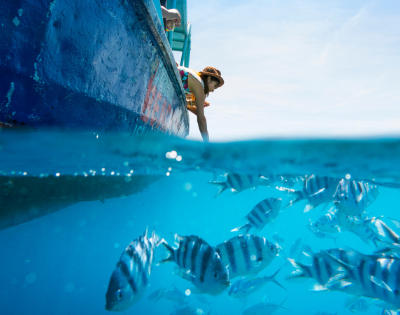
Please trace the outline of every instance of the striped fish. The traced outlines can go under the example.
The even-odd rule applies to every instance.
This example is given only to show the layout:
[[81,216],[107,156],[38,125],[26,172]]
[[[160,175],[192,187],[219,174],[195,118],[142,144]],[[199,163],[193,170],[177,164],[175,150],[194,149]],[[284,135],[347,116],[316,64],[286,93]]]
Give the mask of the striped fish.
[[330,234],[330,233],[319,230],[313,222],[309,218],[309,224],[306,225],[307,229],[309,229],[317,238],[321,238],[322,239],[324,238],[333,239],[336,245],[336,239],[339,238]]
[[400,310],[400,283],[399,279],[400,269],[400,259],[391,257],[380,257],[368,256],[363,259],[357,264],[349,264],[329,254],[328,252],[322,251],[325,259],[333,266],[339,266],[345,270],[345,276],[341,279],[330,281],[328,285],[318,289],[325,290],[325,289],[344,292],[348,294],[368,297],[385,301],[380,306],[389,309]]
[[181,268],[174,273],[189,281],[202,293],[213,295],[217,295],[225,289],[230,286],[229,275],[228,271],[225,267],[218,253],[206,242],[198,236],[180,236],[175,234],[175,241],[178,247],[176,249],[167,244],[165,241],[162,243],[170,255],[159,263],[174,262]]
[[270,222],[274,222],[277,217],[278,216],[282,206],[282,199],[278,198],[267,198],[256,205],[252,210],[246,217],[248,221],[245,225],[231,230],[231,232],[238,231],[243,230],[241,229],[246,229],[245,233],[247,234],[252,228],[256,230],[256,233],[260,231]]
[[359,312],[368,312],[369,309],[371,305],[371,303],[367,303],[369,302],[365,299],[358,299],[358,300],[354,302],[354,303],[350,305],[349,309],[352,313]]
[[365,220],[361,218],[348,216],[338,211],[336,216],[341,227],[355,234],[363,240],[368,246],[370,241],[376,246],[380,242],[381,236],[371,228],[371,224],[372,220]]
[[329,209],[328,213],[318,219],[314,224],[315,228],[322,232],[331,233],[341,232],[341,229],[339,225],[339,221],[336,215],[336,214],[338,210],[334,208],[330,210]]
[[139,301],[145,293],[149,285],[149,279],[152,268],[154,256],[154,251],[159,243],[159,239],[154,230],[151,238],[147,238],[147,228],[145,233],[137,239],[130,243],[121,256],[112,274],[106,295],[106,310],[111,311],[123,311],[129,308]]
[[[333,277],[337,276],[344,275],[343,271],[338,270],[337,266],[332,266],[321,253],[312,253],[310,252],[305,254],[311,258],[311,265],[306,265],[298,262],[293,259],[288,259],[292,266],[296,268],[296,271],[292,272],[291,275],[286,278],[287,281],[295,283],[301,282],[308,278],[314,279],[318,283],[321,285],[327,284],[329,280]],[[347,263],[354,265],[358,264],[369,256],[362,254],[354,250],[335,249],[331,249],[326,251],[331,255]]]
[[294,196],[294,198],[284,208],[284,209],[289,207],[300,201],[305,200],[309,201],[305,207],[304,212],[306,212],[322,204],[330,202],[333,200],[333,195],[335,194],[337,186],[340,181],[340,179],[323,176],[311,175],[306,180],[303,189],[299,190],[290,189],[283,187],[277,187],[277,189],[282,191],[288,193],[289,196]]
[[379,193],[378,186],[369,184],[369,183],[360,181],[356,181],[347,179],[342,179],[337,187],[337,189],[334,195],[334,205],[342,212],[349,215],[358,215],[364,212],[365,208],[372,204],[376,199]]
[[262,237],[248,234],[237,236],[217,246],[216,245],[216,250],[220,255],[225,266],[228,268],[230,277],[232,279],[236,277],[241,277],[247,275],[256,274],[266,268],[279,253],[279,247]]
[[260,185],[265,186],[269,186],[279,181],[284,183],[288,183],[289,186],[295,184],[288,180],[283,177],[279,175],[270,175],[266,176],[253,174],[251,174],[226,173],[226,181],[222,182],[217,181],[209,182],[209,183],[214,185],[221,186],[221,188],[216,197],[222,193],[226,190],[230,189],[233,194],[238,193],[244,191],[244,190],[258,187]]

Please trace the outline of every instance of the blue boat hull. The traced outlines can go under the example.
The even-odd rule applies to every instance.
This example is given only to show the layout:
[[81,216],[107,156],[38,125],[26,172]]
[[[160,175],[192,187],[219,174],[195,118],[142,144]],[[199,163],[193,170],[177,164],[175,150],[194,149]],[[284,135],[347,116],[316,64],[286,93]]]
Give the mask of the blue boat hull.
[[91,1],[71,0],[0,0],[0,122],[33,130],[82,131],[107,132],[118,131],[140,134],[158,132],[184,137],[188,134],[189,126],[184,93],[170,48],[153,4],[150,0],[121,0],[113,2],[102,0]]

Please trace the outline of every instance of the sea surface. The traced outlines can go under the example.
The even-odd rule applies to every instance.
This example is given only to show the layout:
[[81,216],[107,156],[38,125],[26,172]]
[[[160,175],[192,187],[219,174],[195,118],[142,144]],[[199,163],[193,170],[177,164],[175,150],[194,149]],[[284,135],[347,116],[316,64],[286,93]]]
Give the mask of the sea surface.
[[[291,189],[302,189],[306,176],[314,175],[363,181],[379,186],[379,194],[375,201],[365,209],[369,216],[384,216],[400,220],[400,142],[397,138],[379,139],[316,140],[308,139],[274,139],[240,142],[206,144],[165,137],[134,137],[128,134],[104,134],[30,133],[3,131],[0,135],[0,224],[0,314],[13,315],[107,314],[105,307],[105,296],[112,272],[125,248],[148,229],[173,244],[172,235],[197,235],[214,247],[240,234],[231,230],[244,224],[243,218],[261,201],[270,197],[282,198],[283,204],[287,204],[292,197],[286,191],[277,189],[286,185],[280,182],[235,193],[228,189],[217,196],[219,187],[208,182],[225,182],[227,174],[252,175],[279,175],[293,180]],[[242,302],[231,297],[225,292],[218,296],[205,296],[208,304],[200,302],[193,294],[189,295],[189,304],[198,309],[198,314],[224,314],[242,314],[243,310],[263,301],[266,295],[269,303],[279,304],[286,298],[285,307],[293,312],[281,309],[275,314],[315,314],[322,311],[331,314],[353,314],[344,304],[347,294],[340,292],[315,292],[311,290],[316,282],[312,279],[301,283],[292,283],[285,280],[295,269],[288,261],[293,243],[299,238],[314,251],[348,246],[365,254],[372,254],[376,249],[373,244],[367,244],[354,234],[347,231],[336,232],[334,237],[319,238],[306,226],[326,213],[332,207],[332,203],[303,212],[307,201],[303,200],[281,211],[275,223],[270,223],[257,234],[280,246],[281,252],[261,274],[270,276],[281,267],[277,280],[286,290],[272,283],[250,296],[244,307]],[[140,301],[127,310],[124,314],[171,314],[177,310],[172,301],[160,299],[156,304],[147,297],[161,287],[166,288],[174,285],[184,292],[193,285],[173,273],[176,264],[153,265],[148,291]],[[381,314],[383,309],[373,304],[365,314]]]

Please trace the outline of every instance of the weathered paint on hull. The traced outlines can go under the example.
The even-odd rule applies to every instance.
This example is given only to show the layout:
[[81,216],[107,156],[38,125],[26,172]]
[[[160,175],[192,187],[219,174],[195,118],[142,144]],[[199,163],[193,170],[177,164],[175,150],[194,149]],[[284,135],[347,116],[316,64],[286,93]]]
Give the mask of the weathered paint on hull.
[[173,57],[152,1],[146,0],[89,1],[73,0],[0,0],[0,123],[0,128],[6,125],[23,126],[33,130],[93,131],[97,132],[120,131],[141,134],[152,132],[160,132],[185,137],[189,129],[185,98]]

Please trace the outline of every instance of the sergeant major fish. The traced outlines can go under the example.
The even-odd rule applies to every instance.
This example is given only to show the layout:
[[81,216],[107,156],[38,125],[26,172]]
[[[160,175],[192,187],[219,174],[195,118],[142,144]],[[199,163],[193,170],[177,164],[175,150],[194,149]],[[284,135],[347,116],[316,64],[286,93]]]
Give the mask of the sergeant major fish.
[[320,290],[328,290],[341,291],[352,295],[363,296],[381,300],[385,302],[378,305],[382,307],[395,310],[400,309],[400,294],[399,296],[400,283],[398,280],[398,275],[400,268],[400,259],[396,258],[371,256],[363,255],[366,257],[357,264],[348,264],[330,254],[329,252],[323,251],[321,253],[328,262],[334,266],[341,267],[345,270],[345,276],[338,279],[333,279],[325,286],[317,289]]
[[339,183],[336,191],[334,195],[334,205],[342,212],[349,215],[358,215],[364,212],[365,208],[372,204],[376,199],[379,193],[378,186],[372,185],[366,182],[359,182],[352,180],[346,179],[342,179]]
[[[332,266],[325,258],[321,253],[315,253],[309,252],[305,254],[311,258],[311,265],[306,265],[292,259],[288,259],[289,261],[296,269],[291,275],[286,278],[287,281],[296,283],[301,281],[306,278],[311,278],[317,281],[320,285],[325,285],[331,278],[340,274],[344,275],[343,271],[338,270],[337,266]],[[349,249],[348,250],[340,249],[332,249],[325,251],[334,257],[335,257],[349,264],[358,265],[362,261],[370,256],[362,254],[357,251]]]
[[222,261],[219,254],[206,242],[198,236],[185,236],[185,237],[175,234],[175,240],[178,246],[176,249],[167,244],[164,240],[163,244],[170,256],[159,263],[174,262],[181,268],[174,273],[189,281],[199,290],[203,293],[212,295],[216,295],[220,293],[225,289],[230,286],[229,274]]
[[247,234],[252,228],[258,232],[262,230],[268,223],[275,221],[281,209],[282,205],[282,199],[278,198],[267,198],[256,205],[252,210],[246,217],[248,221],[245,225],[231,230],[231,232],[238,231],[243,230],[241,229],[246,229],[245,233]]
[[247,234],[235,237],[217,246],[216,245],[216,250],[220,255],[225,266],[228,268],[230,277],[232,279],[236,277],[254,274],[258,273],[268,266],[279,253],[279,247],[270,242],[264,238],[254,235]]
[[129,308],[139,301],[145,293],[149,285],[149,279],[152,268],[154,256],[154,250],[158,245],[160,241],[154,230],[151,238],[147,237],[147,231],[137,239],[130,243],[121,256],[112,274],[106,295],[106,310],[111,311],[123,311]]
[[311,175],[307,179],[304,186],[301,190],[297,190],[281,187],[277,188],[277,189],[285,192],[294,197],[284,208],[285,209],[300,201],[304,200],[308,200],[308,204],[305,206],[304,213],[322,204],[327,203],[332,201],[338,184],[340,179],[323,176]]
[[276,175],[269,175],[268,177],[260,175],[250,174],[226,173],[226,181],[222,182],[216,181],[208,183],[222,187],[216,196],[216,197],[228,189],[231,189],[231,192],[235,194],[243,191],[247,189],[255,188],[261,185],[264,186],[269,186],[278,181],[287,182],[282,176]]

